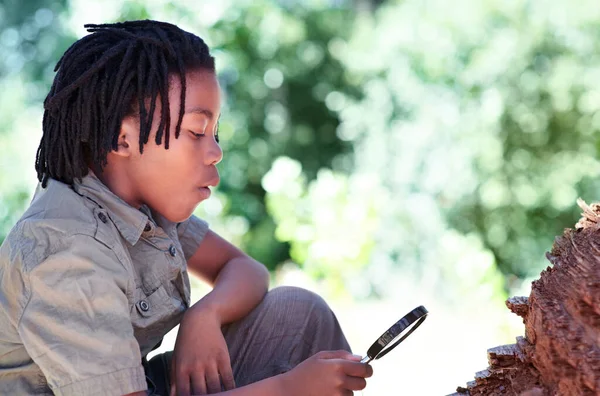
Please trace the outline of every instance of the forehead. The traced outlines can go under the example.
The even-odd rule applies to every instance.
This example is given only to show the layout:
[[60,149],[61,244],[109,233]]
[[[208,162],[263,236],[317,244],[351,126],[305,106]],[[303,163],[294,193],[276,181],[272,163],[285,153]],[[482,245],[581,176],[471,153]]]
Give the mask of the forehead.
[[[215,73],[207,70],[190,71],[186,75],[185,112],[192,114],[204,114],[210,117],[213,116],[217,118],[220,112],[221,96],[220,87]],[[181,82],[178,75],[172,75],[170,79],[170,102],[178,106],[174,106],[178,111],[181,95]],[[207,110],[205,112],[198,110]]]

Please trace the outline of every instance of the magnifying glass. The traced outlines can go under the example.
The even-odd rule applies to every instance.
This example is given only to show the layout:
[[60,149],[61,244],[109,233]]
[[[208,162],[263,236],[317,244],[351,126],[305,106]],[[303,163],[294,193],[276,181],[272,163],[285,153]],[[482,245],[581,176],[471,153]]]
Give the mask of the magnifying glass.
[[379,359],[387,354],[412,333],[415,329],[421,325],[428,315],[427,309],[423,306],[419,306],[408,313],[393,325],[374,342],[368,350],[366,356],[360,361],[363,363],[367,363]]

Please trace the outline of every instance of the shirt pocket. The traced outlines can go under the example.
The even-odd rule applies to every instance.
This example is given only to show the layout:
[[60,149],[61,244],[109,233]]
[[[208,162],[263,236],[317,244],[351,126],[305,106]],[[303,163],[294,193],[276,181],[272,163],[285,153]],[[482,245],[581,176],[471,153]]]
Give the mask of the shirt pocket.
[[164,335],[179,323],[183,312],[174,305],[171,299],[163,284],[154,291],[147,295],[143,292],[141,288],[136,289],[134,301],[131,310],[131,319],[135,336],[139,344],[143,356],[152,350],[162,339]]
[[155,321],[164,316],[168,315],[170,298],[164,286],[160,285],[155,291],[147,295],[143,292],[141,288],[137,290],[134,303],[136,312],[139,318],[140,326],[144,323],[152,324]]

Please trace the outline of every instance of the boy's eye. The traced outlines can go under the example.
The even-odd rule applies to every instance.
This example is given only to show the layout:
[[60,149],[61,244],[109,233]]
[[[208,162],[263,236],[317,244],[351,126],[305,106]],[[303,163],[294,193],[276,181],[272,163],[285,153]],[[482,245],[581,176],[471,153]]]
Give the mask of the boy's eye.
[[[191,134],[193,135],[195,139],[200,139],[198,138],[202,137],[206,135],[203,133],[197,133],[193,131],[190,130]],[[218,144],[219,141],[219,137],[218,132],[219,128],[219,124],[217,122],[217,126],[215,128],[215,134],[214,132],[215,139]]]

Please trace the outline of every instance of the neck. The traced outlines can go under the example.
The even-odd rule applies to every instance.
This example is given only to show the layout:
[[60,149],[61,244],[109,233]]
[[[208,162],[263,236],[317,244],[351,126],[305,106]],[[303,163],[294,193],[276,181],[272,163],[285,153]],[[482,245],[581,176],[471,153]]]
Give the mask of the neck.
[[102,170],[94,169],[90,168],[90,172],[94,174],[100,181],[108,187],[110,191],[127,203],[131,206],[138,209],[142,206],[141,200],[133,194],[132,187],[128,177],[122,172],[117,172],[109,166],[107,166]]

